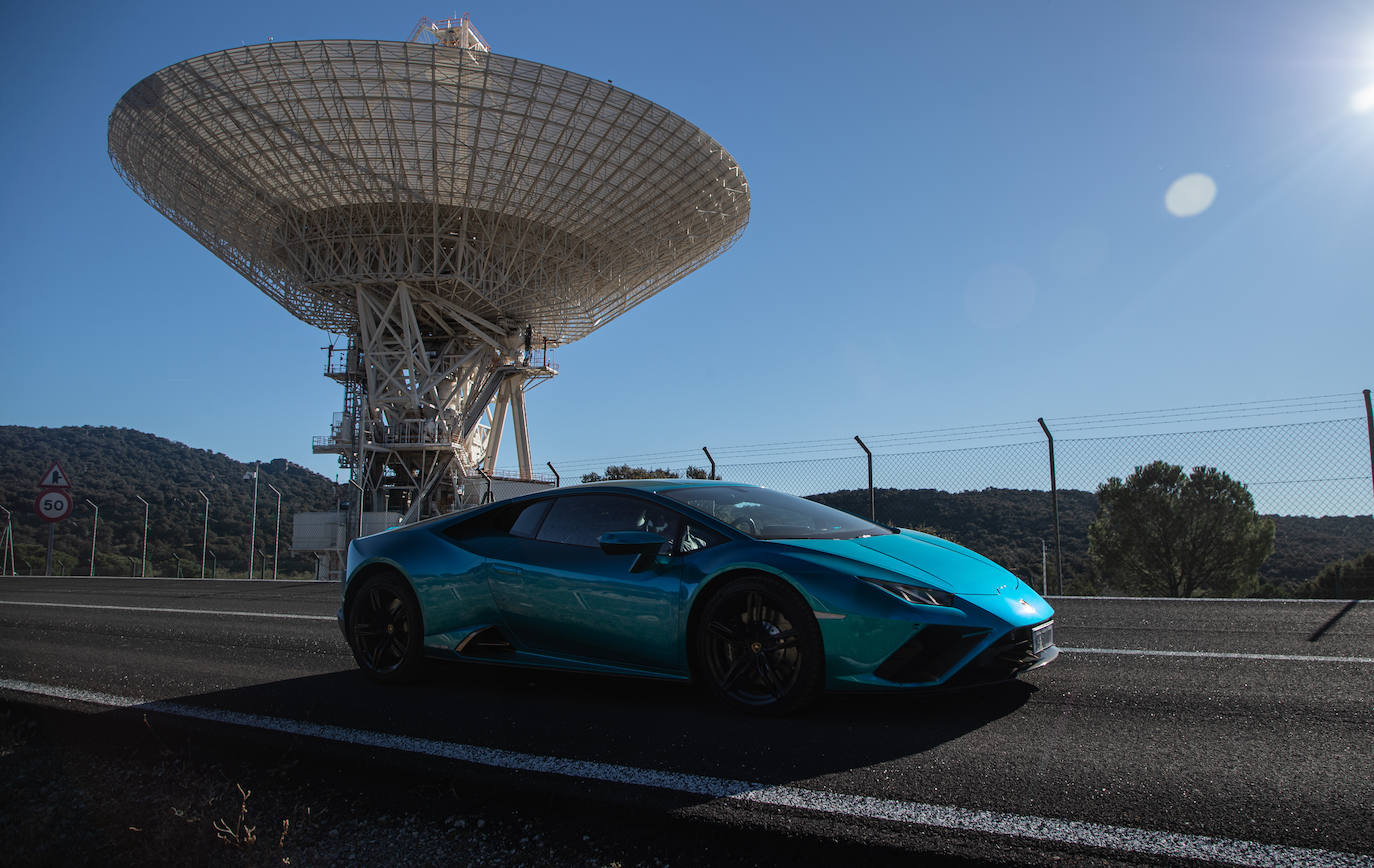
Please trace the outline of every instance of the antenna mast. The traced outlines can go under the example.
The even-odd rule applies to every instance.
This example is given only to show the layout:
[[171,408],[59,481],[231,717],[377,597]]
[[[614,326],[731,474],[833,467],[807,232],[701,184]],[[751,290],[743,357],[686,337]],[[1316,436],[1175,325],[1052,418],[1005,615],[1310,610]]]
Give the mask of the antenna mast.
[[409,42],[434,43],[448,47],[490,52],[491,46],[472,24],[469,15],[465,13],[460,17],[435,21],[423,16],[410,36]]

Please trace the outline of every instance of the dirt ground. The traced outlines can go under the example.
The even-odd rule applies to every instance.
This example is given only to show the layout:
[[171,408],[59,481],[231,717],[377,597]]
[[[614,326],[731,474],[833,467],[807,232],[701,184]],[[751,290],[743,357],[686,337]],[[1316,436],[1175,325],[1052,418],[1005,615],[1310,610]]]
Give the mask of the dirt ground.
[[195,865],[296,866],[374,864],[506,866],[584,866],[606,868],[731,865],[834,865],[863,861],[867,867],[913,863],[911,854],[747,829],[722,828],[717,824],[542,794],[503,792],[484,785],[373,761],[364,768],[339,768],[341,760],[284,747],[256,745],[174,728],[133,714],[120,719],[17,704],[0,704],[0,854],[7,865]]

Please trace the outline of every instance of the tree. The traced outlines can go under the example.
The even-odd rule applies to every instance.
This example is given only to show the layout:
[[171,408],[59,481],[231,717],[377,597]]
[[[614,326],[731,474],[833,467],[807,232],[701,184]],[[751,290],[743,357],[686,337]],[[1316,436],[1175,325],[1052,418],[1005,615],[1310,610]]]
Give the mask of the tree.
[[1258,569],[1274,549],[1274,522],[1258,515],[1246,486],[1214,468],[1198,467],[1186,475],[1181,467],[1158,461],[1135,469],[1124,481],[1114,476],[1098,488],[1098,514],[1089,528],[1089,552],[1098,570],[1110,582],[1149,595],[1183,597],[1199,595],[1243,595],[1258,587]]
[[583,475],[580,480],[585,483],[606,481],[638,479],[679,478],[679,474],[670,470],[658,468],[652,470],[641,467],[631,467],[627,465],[607,466],[604,476],[593,472]]
[[[675,471],[661,468],[649,469],[642,467],[632,467],[628,465],[607,466],[604,475],[593,472],[582,475],[580,480],[584,483],[621,480],[639,479],[680,478],[680,474]],[[709,474],[707,470],[689,464],[685,471],[686,477],[690,479],[709,479]]]
[[1302,596],[1327,599],[1366,598],[1374,597],[1374,551],[1370,551],[1356,558],[1334,562],[1324,567],[1315,579],[1303,584],[1300,590]]

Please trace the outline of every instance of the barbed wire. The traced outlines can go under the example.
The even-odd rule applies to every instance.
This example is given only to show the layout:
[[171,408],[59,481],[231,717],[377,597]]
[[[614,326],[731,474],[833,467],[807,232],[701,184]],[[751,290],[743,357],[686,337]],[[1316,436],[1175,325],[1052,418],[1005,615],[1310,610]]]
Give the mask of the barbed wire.
[[[1312,396],[1070,416],[1046,417],[1046,423],[1055,435],[1159,427],[1175,427],[1182,424],[1302,416],[1327,416],[1338,412],[1350,414],[1353,405],[1349,393]],[[873,450],[889,452],[944,443],[987,443],[1028,436],[1043,437],[1037,419],[975,425],[952,426],[902,432],[862,435]],[[740,444],[708,447],[719,461],[845,454],[856,449],[852,437],[835,437],[753,444]],[[673,463],[699,466],[706,461],[700,447],[625,454],[606,458],[559,460],[556,465],[574,474],[625,463]]]

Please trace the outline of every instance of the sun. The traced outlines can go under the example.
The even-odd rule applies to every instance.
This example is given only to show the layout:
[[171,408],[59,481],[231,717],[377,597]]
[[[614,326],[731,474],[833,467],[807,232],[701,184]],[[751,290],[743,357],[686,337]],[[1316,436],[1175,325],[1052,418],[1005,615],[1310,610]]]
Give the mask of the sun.
[[1372,83],[1352,94],[1350,100],[1350,107],[1353,112],[1359,114],[1364,114],[1374,110],[1374,83]]

